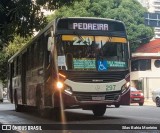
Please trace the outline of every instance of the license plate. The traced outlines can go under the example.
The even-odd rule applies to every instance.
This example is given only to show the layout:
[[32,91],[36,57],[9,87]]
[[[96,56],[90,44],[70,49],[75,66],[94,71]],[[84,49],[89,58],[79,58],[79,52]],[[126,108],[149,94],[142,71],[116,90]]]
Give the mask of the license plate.
[[105,100],[105,97],[103,96],[94,96],[93,95],[92,100],[99,101]]
[[135,101],[136,99],[136,101],[141,99],[139,98],[134,98]]

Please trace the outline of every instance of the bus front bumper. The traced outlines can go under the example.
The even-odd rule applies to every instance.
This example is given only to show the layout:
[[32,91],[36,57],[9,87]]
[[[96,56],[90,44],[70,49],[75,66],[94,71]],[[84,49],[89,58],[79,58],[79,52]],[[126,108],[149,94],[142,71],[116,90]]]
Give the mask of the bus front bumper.
[[64,93],[63,94],[63,98],[64,106],[68,107],[75,106],[75,105],[83,107],[83,106],[94,105],[101,104],[105,105],[109,105],[114,104],[119,102],[121,98],[120,95],[121,94],[117,94],[109,97],[106,95],[91,95],[89,94],[85,95],[87,94],[75,95],[68,95]]

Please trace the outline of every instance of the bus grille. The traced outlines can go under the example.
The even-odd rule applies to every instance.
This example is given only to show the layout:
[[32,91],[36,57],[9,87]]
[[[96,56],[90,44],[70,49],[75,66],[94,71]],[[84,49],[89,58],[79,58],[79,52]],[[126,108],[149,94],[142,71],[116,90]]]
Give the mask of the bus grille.
[[102,83],[113,82],[117,82],[125,78],[125,76],[129,73],[128,69],[127,71],[110,71],[106,72],[90,71],[60,71],[60,73],[66,76],[66,78],[70,80],[75,82],[90,83]]
[[88,93],[82,92],[84,93],[80,92],[76,92],[76,94],[74,91],[74,95],[78,101],[97,101],[92,99],[94,98],[92,97],[103,97],[104,95],[105,99],[103,100],[117,100],[118,99],[120,94],[121,94],[121,91],[115,91],[117,92],[113,92],[101,93],[90,93],[86,92]]

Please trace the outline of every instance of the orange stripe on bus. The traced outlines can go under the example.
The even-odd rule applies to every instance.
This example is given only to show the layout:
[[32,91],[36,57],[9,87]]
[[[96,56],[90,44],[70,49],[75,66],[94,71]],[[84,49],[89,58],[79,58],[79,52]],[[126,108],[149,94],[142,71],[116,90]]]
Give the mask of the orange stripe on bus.
[[[117,42],[126,43],[127,42],[126,38],[116,37],[101,36],[95,36],[95,41],[98,42],[102,41],[105,42],[109,42],[107,41],[112,42]],[[77,39],[78,38],[80,38],[78,36],[74,35],[63,35],[62,38],[63,41],[73,41]],[[83,39],[88,38],[92,39],[93,41],[94,39],[94,37],[92,36],[81,36]]]

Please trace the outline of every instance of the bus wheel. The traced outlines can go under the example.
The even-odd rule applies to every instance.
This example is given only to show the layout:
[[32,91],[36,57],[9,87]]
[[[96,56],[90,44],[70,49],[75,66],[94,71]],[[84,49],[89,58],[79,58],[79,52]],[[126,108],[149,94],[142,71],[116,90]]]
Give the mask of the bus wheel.
[[56,120],[60,121],[62,116],[61,117],[62,113],[61,115],[61,109],[57,107],[56,107],[52,109],[52,118]]
[[15,109],[16,112],[20,112],[21,110],[20,109],[20,105],[18,105],[18,104],[17,91],[15,89],[14,96]]
[[95,117],[96,116],[103,116],[105,113],[106,109],[106,105],[97,105],[95,106],[94,106],[92,110]]
[[156,106],[159,107],[160,107],[160,98],[156,98]]
[[139,103],[139,106],[143,106],[143,103]]
[[121,106],[119,104],[115,104],[115,107],[118,108]]
[[41,92],[38,88],[37,90],[36,95],[36,106],[38,114],[39,115],[44,118],[49,117],[47,115],[49,114],[47,114],[48,110],[42,107],[42,97],[41,99],[42,95]]

